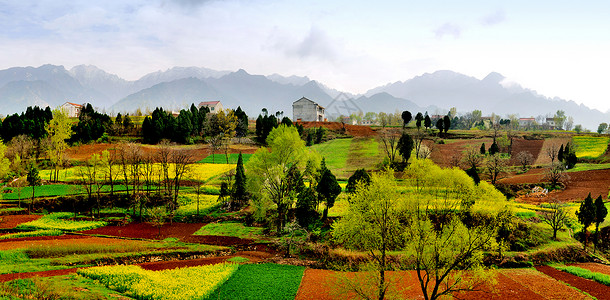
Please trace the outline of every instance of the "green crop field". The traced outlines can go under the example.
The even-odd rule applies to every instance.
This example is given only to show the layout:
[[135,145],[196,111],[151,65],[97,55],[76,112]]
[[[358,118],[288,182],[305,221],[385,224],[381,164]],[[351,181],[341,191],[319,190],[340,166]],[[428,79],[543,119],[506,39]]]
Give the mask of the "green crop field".
[[211,223],[204,226],[196,232],[195,231],[194,235],[209,235],[226,236],[230,236],[242,238],[254,238],[259,235],[262,235],[263,228],[257,227],[249,227],[245,226],[241,223],[235,222],[223,222],[221,223]]
[[208,299],[247,299],[251,300],[262,299],[294,299],[296,295],[304,273],[304,267],[298,266],[271,264],[247,264],[240,265],[237,271],[215,291],[211,293]]
[[347,179],[354,171],[360,168],[371,169],[375,168],[382,160],[379,149],[379,143],[373,138],[351,138],[347,139],[336,139],[310,147],[319,153],[325,159],[327,167],[339,178]]
[[594,159],[599,157],[605,153],[608,147],[609,139],[608,137],[583,135],[584,136],[575,136],[572,138],[575,148],[577,158]]
[[[198,163],[219,164],[226,164],[226,158],[225,154],[213,154],[208,156],[202,160],[198,161]],[[228,154],[229,164],[237,164],[237,162],[239,154],[236,153]],[[252,155],[253,154],[242,154],[243,164],[244,162],[245,165]]]

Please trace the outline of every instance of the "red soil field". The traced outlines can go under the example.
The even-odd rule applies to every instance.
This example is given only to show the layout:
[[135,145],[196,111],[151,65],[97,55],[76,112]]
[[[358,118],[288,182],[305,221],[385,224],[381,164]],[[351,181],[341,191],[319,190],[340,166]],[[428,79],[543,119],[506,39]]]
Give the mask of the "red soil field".
[[310,128],[323,127],[335,131],[340,131],[345,128],[346,133],[355,137],[362,137],[375,136],[376,132],[369,126],[355,125],[343,124],[339,122],[299,122],[299,124],[302,124],[304,128]]
[[536,161],[539,155],[546,155],[541,152],[545,140],[535,140],[517,139],[513,139],[512,153],[512,157],[510,161],[509,160],[509,165],[520,165],[517,159],[517,154],[523,151],[531,153],[533,155],[533,159],[532,164]]
[[596,282],[591,280],[586,279],[564,272],[560,271],[549,266],[536,266],[536,270],[548,275],[557,280],[559,280],[569,284],[577,288],[582,291],[586,292],[598,299],[610,299],[610,287]]
[[0,216],[0,228],[5,229],[15,228],[16,226],[20,224],[25,223],[36,220],[42,217],[42,215],[3,215],[5,216]]
[[[600,195],[605,198],[608,194],[610,185],[610,168],[603,170],[596,170],[565,173],[570,177],[565,190],[559,191],[551,191],[546,197],[538,198],[533,198],[519,197],[517,201],[537,204],[543,202],[549,202],[553,199],[564,201],[575,201],[584,199],[590,191],[593,197]],[[502,179],[500,183],[510,184],[533,183],[538,183],[543,181],[544,173],[544,169],[534,169],[524,174]]]
[[124,226],[107,226],[95,229],[84,231],[81,233],[88,234],[94,234],[132,238],[155,239],[163,239],[172,237],[182,239],[191,235],[201,228],[205,224],[199,223],[175,223],[163,225],[161,229],[161,236],[159,236],[159,229],[147,223],[131,223]]
[[462,157],[462,152],[466,150],[471,147],[477,150],[479,150],[482,143],[485,143],[487,147],[491,146],[492,142],[492,138],[486,138],[482,139],[469,139],[453,140],[446,144],[433,144],[429,146],[433,148],[430,159],[440,166],[445,167],[452,167],[451,165],[452,157],[456,155],[460,158]]
[[[585,295],[574,290],[564,284],[536,271],[522,273],[518,268],[514,270],[501,270],[497,277],[497,285],[493,288],[486,287],[479,291],[458,293],[454,295],[460,299],[521,299],[525,300],[548,299],[588,299]],[[339,272],[326,270],[306,269],[302,282],[296,297],[297,300],[321,299],[357,299],[353,293],[342,291],[338,288],[339,279],[336,277]],[[415,271],[402,271],[398,272],[388,272],[388,276],[398,288],[401,297],[409,299],[423,299]]]

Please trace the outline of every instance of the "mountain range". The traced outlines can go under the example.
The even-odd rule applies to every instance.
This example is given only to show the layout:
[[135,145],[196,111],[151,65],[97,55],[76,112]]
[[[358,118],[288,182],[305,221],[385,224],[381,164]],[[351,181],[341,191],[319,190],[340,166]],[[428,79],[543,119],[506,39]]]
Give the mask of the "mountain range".
[[45,65],[38,67],[15,67],[0,71],[0,114],[5,115],[21,112],[32,105],[57,107],[67,101],[77,103],[91,103],[100,110],[113,114],[118,112],[151,111],[156,107],[177,110],[204,101],[220,100],[227,109],[239,106],[251,117],[256,117],[264,107],[271,112],[283,112],[287,116],[292,117],[291,103],[305,96],[325,107],[329,118],[361,111],[385,112],[392,113],[396,111],[427,112],[431,114],[445,114],[451,107],[456,107],[459,113],[479,109],[486,115],[493,113],[503,116],[515,114],[521,117],[551,116],[558,110],[564,110],[567,116],[573,116],[575,124],[582,124],[585,128],[596,129],[599,123],[610,121],[610,115],[574,102],[556,98],[549,98],[517,85],[506,85],[501,74],[493,72],[481,80],[451,71],[439,71],[374,88],[362,95],[349,94],[331,88],[307,77],[274,75],[267,76],[250,74],[242,69],[234,72],[195,67],[177,67],[148,74],[135,81],[129,81],[93,66],[78,65],[68,70],[62,66]]

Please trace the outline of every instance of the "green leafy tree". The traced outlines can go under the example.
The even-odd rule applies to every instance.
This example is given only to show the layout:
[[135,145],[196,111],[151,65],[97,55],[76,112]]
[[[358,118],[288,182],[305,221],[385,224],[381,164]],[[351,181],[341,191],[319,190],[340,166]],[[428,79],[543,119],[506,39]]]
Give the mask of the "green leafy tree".
[[31,165],[27,175],[27,181],[32,188],[32,198],[29,207],[29,214],[30,212],[31,214],[35,199],[35,187],[41,185],[41,178],[40,178],[38,169],[33,165]]
[[608,128],[608,124],[604,122],[605,123],[600,123],[597,130],[597,133],[600,134],[605,133]]
[[366,185],[362,182],[353,194],[346,214],[338,221],[333,224],[333,238],[347,247],[364,251],[370,256],[372,263],[371,273],[375,278],[375,294],[370,294],[365,285],[359,284],[352,285],[356,293],[364,298],[373,299],[385,299],[390,284],[386,278],[386,271],[390,270],[387,258],[387,253],[402,246],[404,242],[404,233],[406,229],[406,224],[401,222],[402,212],[399,208],[399,196],[396,183],[391,172],[372,176],[370,185]]
[[320,203],[324,202],[326,204],[323,213],[323,219],[326,219],[328,214],[328,210],[334,206],[335,200],[341,192],[341,188],[338,183],[335,177],[329,169],[325,167],[321,170],[321,178],[317,185],[316,189]]
[[65,151],[68,147],[67,141],[73,133],[70,120],[68,117],[66,112],[58,109],[53,111],[53,118],[46,127],[46,131],[49,138],[49,145],[47,151],[47,153],[54,167],[52,178],[53,181],[58,181],[59,169],[63,164]]
[[292,166],[300,165],[304,165],[308,158],[308,152],[304,142],[300,137],[296,128],[293,126],[280,125],[269,133],[266,141],[270,148],[262,147],[251,157],[246,166],[248,182],[248,189],[256,199],[253,199],[255,208],[261,212],[256,215],[265,215],[262,212],[271,208],[269,204],[274,205],[278,215],[276,219],[276,228],[279,235],[284,227],[285,215],[294,202],[294,197],[296,196],[291,188],[288,178],[288,173]]
[[587,245],[588,239],[588,234],[587,229],[591,224],[595,222],[596,218],[596,208],[594,204],[590,192],[585,199],[581,204],[579,209],[576,213],[579,223],[583,225],[583,232],[582,230],[584,241],[584,248],[585,250]]

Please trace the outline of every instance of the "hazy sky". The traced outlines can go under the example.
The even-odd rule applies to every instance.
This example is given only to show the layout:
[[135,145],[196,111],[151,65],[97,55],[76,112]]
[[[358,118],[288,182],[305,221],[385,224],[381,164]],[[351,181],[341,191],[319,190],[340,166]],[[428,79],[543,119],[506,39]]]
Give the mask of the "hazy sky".
[[305,75],[337,89],[357,93],[391,82],[403,81],[424,73],[439,70],[452,70],[481,79],[492,71],[499,72],[512,81],[550,97],[559,97],[585,104],[603,111],[610,109],[609,80],[606,75],[610,68],[610,1],[488,1],[284,1],[208,0],[76,1],[54,0],[46,1],[0,0],[0,68],[60,64],[68,68],[81,64],[91,64],[130,80],[136,79],[147,73],[177,66],[195,66],[234,71],[242,67],[252,74]]

